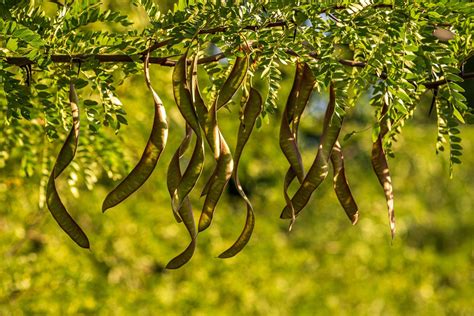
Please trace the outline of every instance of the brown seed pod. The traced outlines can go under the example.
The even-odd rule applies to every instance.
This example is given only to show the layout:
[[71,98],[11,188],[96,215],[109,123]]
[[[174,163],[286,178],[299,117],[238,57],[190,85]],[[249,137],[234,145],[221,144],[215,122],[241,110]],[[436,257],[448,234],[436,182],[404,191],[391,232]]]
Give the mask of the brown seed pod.
[[341,146],[337,140],[331,153],[331,162],[333,166],[333,170],[334,174],[333,179],[333,187],[335,191],[337,197],[341,205],[344,209],[347,215],[351,221],[354,226],[357,223],[359,215],[358,211],[358,207],[353,197],[348,183],[345,174],[344,159]]
[[373,168],[382,187],[384,191],[385,196],[388,210],[388,215],[391,234],[392,239],[394,238],[396,229],[395,223],[394,204],[393,190],[391,178],[387,160],[383,147],[383,138],[387,133],[388,131],[386,115],[388,108],[386,103],[384,102],[382,106],[381,113],[382,118],[380,131],[378,136],[372,147],[372,152],[371,161]]
[[[303,182],[291,200],[295,212],[295,216],[297,216],[308,202],[312,194],[315,190],[323,181],[326,177],[328,173],[329,164],[328,164],[332,150],[338,138],[342,124],[342,118],[335,113],[335,90],[332,82],[330,85],[329,101],[325,116],[325,122],[321,139],[317,155]],[[283,210],[280,216],[282,218],[292,218],[292,211],[288,204]]]
[[255,89],[251,87],[248,100],[245,106],[243,118],[239,126],[238,137],[236,147],[234,154],[234,168],[232,176],[239,194],[245,201],[247,208],[247,213],[246,222],[243,230],[236,242],[228,249],[218,256],[220,258],[228,258],[234,256],[243,249],[248,242],[252,234],[255,223],[255,219],[253,207],[250,201],[246,195],[240,183],[238,176],[238,166],[242,152],[253,130],[255,123],[263,108],[263,102],[260,93]]
[[63,230],[82,248],[89,248],[90,246],[89,241],[86,235],[80,227],[70,215],[61,200],[57,190],[55,181],[60,175],[66,167],[70,164],[74,157],[77,149],[80,123],[78,102],[78,98],[75,89],[74,85],[71,81],[70,85],[69,98],[72,115],[72,119],[73,123],[70,131],[59,153],[47,184],[46,197],[47,206],[54,218]]

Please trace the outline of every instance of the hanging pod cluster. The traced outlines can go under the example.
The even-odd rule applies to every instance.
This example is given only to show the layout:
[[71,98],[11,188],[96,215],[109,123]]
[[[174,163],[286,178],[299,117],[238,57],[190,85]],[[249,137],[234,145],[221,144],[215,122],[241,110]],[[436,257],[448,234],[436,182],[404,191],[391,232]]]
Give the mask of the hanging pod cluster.
[[[239,129],[237,144],[233,155],[218,125],[217,112],[227,104],[244,83],[249,69],[249,55],[237,57],[232,69],[210,106],[206,105],[201,95],[197,76],[198,54],[190,56],[188,49],[176,63],[172,76],[173,92],[176,104],[185,122],[184,137],[169,163],[167,174],[167,185],[171,200],[171,208],[176,220],[183,223],[189,233],[191,241],[187,247],[167,264],[167,268],[172,269],[178,268],[190,260],[195,250],[197,239],[197,234],[210,226],[218,202],[231,177],[247,207],[247,217],[244,229],[234,244],[222,253],[219,257],[224,258],[235,256],[248,243],[254,227],[254,215],[252,205],[241,186],[238,177],[238,164],[244,147],[263,108],[263,101],[258,91],[251,87],[244,109],[243,117]],[[167,135],[167,127],[165,110],[158,96],[152,88],[149,77],[148,54],[145,59],[145,80],[153,96],[155,105],[155,118],[150,138],[140,161],[127,177],[114,189],[108,194],[103,204],[103,211],[120,203],[140,187],[151,174],[166,143]],[[189,197],[203,171],[206,141],[216,162],[214,170],[202,190],[201,197],[205,196],[199,221],[196,225]],[[195,141],[190,160],[185,169],[181,171],[181,159],[189,149],[193,136]]]
[[[245,225],[239,237],[229,248],[220,254],[219,258],[229,258],[241,251],[249,241],[255,224],[254,209],[240,183],[238,173],[239,162],[245,146],[263,109],[262,95],[252,86],[247,74],[250,66],[248,53],[237,57],[228,76],[208,106],[202,98],[197,75],[198,52],[191,56],[188,49],[176,63],[172,76],[173,94],[178,109],[185,121],[184,136],[169,164],[167,174],[167,186],[171,201],[171,209],[176,220],[183,223],[190,236],[190,244],[166,265],[168,269],[177,269],[190,260],[195,251],[198,234],[210,226],[219,200],[231,178],[246,207],[246,218]],[[343,119],[336,111],[336,88],[332,82],[329,86],[329,101],[325,114],[321,139],[315,159],[306,173],[298,143],[298,129],[302,115],[309,102],[311,94],[316,83],[316,78],[307,64],[298,62],[291,91],[282,114],[279,141],[281,149],[289,164],[284,180],[283,191],[286,204],[279,217],[290,220],[290,229],[313,193],[328,175],[330,163],[333,167],[333,186],[338,199],[353,225],[358,221],[358,209],[346,179],[342,149],[338,141]],[[152,173],[167,142],[168,128],[165,109],[159,96],[152,87],[149,70],[149,52],[144,59],[144,75],[146,84],[153,98],[154,108],[153,126],[143,154],[135,167],[106,197],[102,206],[103,212],[123,201],[143,185]],[[77,148],[79,129],[79,113],[77,96],[72,82],[69,95],[73,121],[72,128],[57,158],[47,186],[47,205],[53,216],[65,232],[81,247],[89,248],[88,238],[64,207],[56,188],[56,180],[73,159]],[[381,129],[372,151],[372,162],[373,168],[384,190],[387,201],[392,238],[395,230],[392,186],[382,142],[388,130],[386,122],[387,105],[383,103],[380,113]],[[240,123],[236,145],[232,153],[218,124],[218,111],[230,102],[232,98],[245,85],[247,91]],[[196,224],[189,195],[193,190],[203,171],[206,143],[211,150],[215,161],[214,169],[200,193],[204,200],[199,219]],[[193,137],[195,141],[190,160],[185,169],[181,170],[181,160],[190,147]],[[289,187],[296,178],[299,186],[294,195],[290,198]]]
[[[308,172],[305,173],[302,160],[297,141],[298,129],[302,113],[307,105],[315,83],[315,78],[310,68],[305,64],[297,63],[295,77],[291,91],[283,113],[280,131],[280,146],[290,165],[284,180],[284,193],[286,205],[279,217],[286,219],[291,219],[290,230],[295,221],[296,217],[307,204],[312,194],[327,176],[330,161],[333,165],[334,173],[334,189],[338,199],[352,223],[356,223],[358,219],[358,208],[355,202],[346,179],[341,146],[337,140],[342,126],[342,118],[335,113],[336,93],[332,82],[329,88],[329,101],[324,118],[322,135],[317,154]],[[301,185],[291,199],[288,194],[288,189],[295,177]]]

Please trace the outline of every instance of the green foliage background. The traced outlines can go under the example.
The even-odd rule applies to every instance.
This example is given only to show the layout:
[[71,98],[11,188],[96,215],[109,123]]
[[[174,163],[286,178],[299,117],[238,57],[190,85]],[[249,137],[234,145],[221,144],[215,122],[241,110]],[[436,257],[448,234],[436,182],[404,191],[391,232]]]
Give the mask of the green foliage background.
[[[292,232],[288,234],[287,223],[277,218],[283,205],[282,182],[287,166],[278,144],[279,113],[272,115],[252,137],[242,159],[240,168],[241,182],[248,192],[256,210],[257,222],[253,237],[244,251],[232,259],[221,260],[214,257],[230,245],[239,234],[245,218],[245,206],[230,187],[219,204],[213,225],[198,237],[198,247],[192,261],[177,271],[163,270],[167,262],[188,244],[186,230],[174,220],[166,187],[166,167],[182,136],[183,122],[173,101],[170,69],[152,65],[152,82],[167,108],[170,122],[170,139],[153,175],[143,188],[124,203],[102,215],[100,208],[103,199],[114,183],[103,177],[91,192],[79,183],[79,198],[69,191],[67,180],[61,180],[59,189],[66,194],[64,201],[91,238],[91,252],[79,249],[60,229],[47,210],[38,208],[39,178],[4,178],[16,165],[9,161],[0,182],[0,315],[38,314],[159,315],[223,315],[230,314],[285,315],[344,314],[367,315],[470,315],[474,313],[474,248],[474,201],[470,190],[474,185],[474,128],[462,125],[464,154],[463,165],[454,169],[454,180],[449,180],[449,156],[435,154],[436,126],[435,118],[428,118],[429,97],[418,108],[393,149],[397,157],[389,161],[394,184],[398,234],[391,245],[383,194],[371,169],[370,158],[372,118],[367,100],[347,115],[344,133],[361,130],[344,143],[347,175],[360,208],[359,224],[351,226],[333,192],[330,179],[316,192],[307,208],[298,219]],[[123,151],[132,165],[139,159],[151,125],[152,101],[141,75],[131,78],[116,90],[128,115],[128,126],[122,126]],[[317,106],[326,96],[315,96],[313,106],[302,122],[304,157],[308,164],[316,153],[316,146],[322,123],[322,113]],[[219,114],[220,125],[232,147],[235,143],[238,123],[238,108]],[[278,101],[281,109],[289,92],[293,74],[291,66],[283,69],[282,89]],[[116,1],[107,5],[114,9],[128,9],[127,1]],[[195,192],[192,197],[197,210],[202,203]]]

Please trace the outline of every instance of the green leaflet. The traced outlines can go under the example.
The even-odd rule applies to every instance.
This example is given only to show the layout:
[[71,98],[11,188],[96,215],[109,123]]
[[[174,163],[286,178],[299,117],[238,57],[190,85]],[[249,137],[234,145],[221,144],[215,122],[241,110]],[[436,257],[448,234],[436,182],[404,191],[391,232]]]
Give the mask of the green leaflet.
[[[342,119],[335,112],[335,93],[333,84],[331,82],[330,87],[330,93],[329,101],[325,116],[325,122],[322,135],[321,140],[316,157],[303,182],[291,200],[296,216],[301,211],[308,202],[313,192],[322,182],[326,177],[328,173],[328,164],[331,152],[338,137],[342,124]],[[282,218],[292,218],[292,212],[288,204],[283,210],[280,216]]]
[[54,218],[63,230],[82,248],[90,248],[89,240],[83,231],[70,215],[63,204],[57,191],[55,181],[74,158],[77,148],[80,123],[78,103],[78,99],[74,85],[71,81],[70,86],[69,97],[72,114],[73,124],[71,130],[66,139],[59,153],[48,182],[46,192],[46,201],[49,209]]
[[168,133],[168,125],[166,119],[166,112],[161,100],[151,85],[149,73],[149,54],[147,54],[144,64],[144,71],[146,84],[153,96],[155,112],[152,130],[144,151],[138,163],[125,179],[114,189],[109,193],[103,203],[102,208],[103,212],[121,202],[142,186],[144,182],[148,179],[154,169],[159,158],[166,144]]
[[[178,215],[174,213],[178,221],[183,221],[191,237],[191,241],[185,250],[169,262],[166,267],[168,269],[177,269],[189,261],[194,253],[196,245],[196,236],[197,238],[195,223],[191,205],[188,195],[184,199],[182,204],[177,211]],[[192,134],[192,129],[187,123],[185,137],[173,157],[168,168],[167,179],[168,190],[171,196],[175,191],[181,180],[180,159],[189,145]]]
[[228,258],[234,256],[243,249],[248,242],[252,234],[255,222],[253,207],[245,193],[240,183],[238,176],[238,166],[241,155],[254,127],[256,120],[263,109],[263,102],[260,94],[255,88],[250,88],[249,98],[245,106],[243,119],[239,127],[238,136],[234,157],[234,168],[232,176],[239,193],[244,200],[247,206],[247,214],[245,226],[242,232],[234,244],[228,249],[218,256],[220,258]]
[[[233,172],[233,159],[229,147],[219,130],[219,143],[220,153],[216,167],[209,183],[209,190],[206,197],[201,214],[198,227],[198,231],[200,232],[206,229],[211,223],[214,211],[218,201]],[[215,109],[215,104],[213,106]]]
[[219,109],[229,102],[233,96],[240,87],[246,76],[248,70],[249,64],[249,57],[247,54],[243,57],[237,57],[232,69],[227,79],[220,90],[217,99],[217,109]]
[[[194,187],[202,172],[204,161],[204,144],[197,115],[195,110],[191,93],[187,85],[188,81],[187,64],[186,66],[187,51],[178,61],[173,72],[173,87],[174,95],[177,106],[187,123],[192,129],[197,136],[195,147],[190,161],[177,187],[172,196],[172,208],[175,213],[180,207],[185,198],[191,191]],[[194,62],[191,68],[191,73],[193,74],[197,66],[197,59],[194,57]],[[191,74],[191,78],[195,77]]]
[[354,226],[357,223],[359,215],[357,205],[353,197],[345,175],[344,159],[343,157],[342,148],[337,140],[331,153],[331,163],[332,161],[334,175],[333,180],[333,186],[337,197],[341,205],[344,209],[347,215],[351,221]]
[[372,153],[371,160],[372,166],[383,189],[385,195],[388,211],[389,222],[391,233],[392,240],[394,238],[396,229],[395,225],[394,202],[392,183],[389,169],[388,164],[385,153],[383,149],[383,145],[382,140],[385,135],[388,131],[385,115],[388,109],[385,101],[382,107],[381,114],[382,119],[380,131],[376,140],[373,144],[372,149]]

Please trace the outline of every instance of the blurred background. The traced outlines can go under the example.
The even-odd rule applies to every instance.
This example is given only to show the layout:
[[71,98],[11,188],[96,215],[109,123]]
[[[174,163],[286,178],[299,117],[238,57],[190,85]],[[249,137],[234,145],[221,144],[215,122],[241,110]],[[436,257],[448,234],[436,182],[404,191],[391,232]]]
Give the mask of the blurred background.
[[[170,135],[167,147],[149,181],[124,203],[102,214],[100,209],[103,199],[116,182],[103,178],[91,192],[82,186],[77,198],[70,192],[66,180],[59,185],[67,206],[90,237],[91,251],[80,249],[60,229],[47,210],[38,208],[39,178],[13,178],[0,180],[0,315],[39,315],[62,314],[89,315],[380,315],[418,314],[423,315],[474,315],[474,225],[472,188],[474,184],[474,129],[469,126],[462,127],[464,153],[462,165],[455,166],[454,178],[450,181],[448,155],[435,155],[436,128],[435,117],[428,117],[430,98],[425,96],[394,147],[395,158],[389,160],[394,186],[397,227],[397,236],[391,243],[384,195],[370,164],[372,113],[367,99],[362,99],[358,107],[348,113],[342,136],[358,131],[342,144],[345,156],[347,176],[360,210],[359,223],[353,227],[338,202],[332,189],[332,172],[315,194],[289,234],[287,222],[278,218],[285,203],[282,188],[287,165],[278,143],[279,112],[272,116],[252,136],[242,158],[239,175],[256,211],[256,224],[253,236],[246,248],[234,258],[222,260],[215,257],[231,245],[240,233],[245,220],[245,205],[230,185],[219,202],[212,226],[198,237],[198,245],[193,259],[178,271],[164,270],[166,263],[185,248],[189,241],[183,225],[175,223],[166,186],[167,166],[183,135],[183,122],[174,104],[171,86],[171,69],[151,65],[152,82],[167,108],[170,122]],[[128,114],[129,126],[122,126],[123,149],[132,167],[138,160],[149,134],[152,116],[152,100],[141,76],[136,76],[125,82],[117,91]],[[300,135],[305,163],[308,167],[314,158],[322,123],[322,106],[326,103],[326,95],[313,95],[311,109],[304,114]],[[235,103],[230,109],[219,114],[220,126],[231,147],[235,146],[240,113]],[[129,13],[140,28],[146,24],[141,12],[126,1],[104,1],[104,6]],[[294,72],[293,67],[285,67],[279,102],[282,110],[290,90]],[[197,191],[191,196],[197,218],[202,204]],[[204,173],[209,174],[214,165],[208,156]],[[161,1],[163,11],[172,7],[173,1]],[[202,176],[199,187],[205,183]]]

